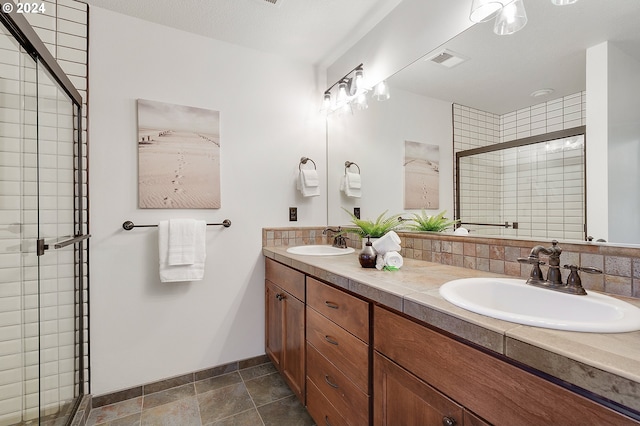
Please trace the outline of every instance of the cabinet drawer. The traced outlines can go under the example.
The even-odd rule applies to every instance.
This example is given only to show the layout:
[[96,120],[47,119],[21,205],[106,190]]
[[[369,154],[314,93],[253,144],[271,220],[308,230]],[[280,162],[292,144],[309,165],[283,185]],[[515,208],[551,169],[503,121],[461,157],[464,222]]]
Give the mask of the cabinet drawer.
[[369,343],[369,303],[310,277],[307,280],[307,304],[323,315],[339,325],[365,342]]
[[310,415],[318,426],[350,426],[335,407],[328,401],[313,382],[309,380],[307,383],[308,387],[307,392],[307,408]]
[[377,306],[374,309],[374,341],[375,349],[487,421],[497,425],[585,424],[607,424],[616,425],[639,424],[628,417],[488,354]]
[[345,375],[315,349],[312,345],[307,344],[307,379],[313,381],[318,389],[327,399],[343,416],[347,423],[354,426],[369,424],[369,397],[364,393]]
[[368,370],[369,356],[368,345],[312,309],[307,306],[307,341],[312,345],[323,355],[356,384],[363,392],[368,393]]
[[304,274],[270,259],[266,257],[265,262],[265,278],[274,283],[301,301],[305,301],[305,278]]

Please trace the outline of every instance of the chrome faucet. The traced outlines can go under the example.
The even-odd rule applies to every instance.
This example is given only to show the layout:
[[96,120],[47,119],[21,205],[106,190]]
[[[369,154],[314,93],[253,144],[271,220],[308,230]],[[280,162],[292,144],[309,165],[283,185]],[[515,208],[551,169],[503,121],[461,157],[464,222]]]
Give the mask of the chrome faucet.
[[[581,284],[581,280],[578,274],[578,270],[588,273],[603,273],[599,269],[591,267],[581,267],[574,265],[564,265],[563,267],[571,271],[566,284],[562,283],[562,275],[560,269],[560,257],[562,250],[558,245],[558,240],[552,240],[552,246],[548,248],[538,245],[533,247],[527,258],[517,258],[518,262],[532,264],[532,270],[526,284],[562,292],[579,295],[585,295],[587,294]],[[540,253],[548,255],[549,267],[546,280],[543,277],[540,265],[545,263],[538,258]]]
[[346,241],[347,237],[345,237],[342,233],[342,231],[340,225],[337,230],[329,227],[325,228],[322,233],[324,235],[329,235],[326,233],[330,232],[334,233],[333,241],[332,245],[333,247],[342,248],[347,248],[347,243]]

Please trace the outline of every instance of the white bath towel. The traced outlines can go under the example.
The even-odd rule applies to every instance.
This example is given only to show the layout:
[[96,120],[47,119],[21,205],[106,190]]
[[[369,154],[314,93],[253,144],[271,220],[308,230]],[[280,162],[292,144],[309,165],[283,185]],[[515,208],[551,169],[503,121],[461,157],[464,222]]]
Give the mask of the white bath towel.
[[158,225],[159,268],[161,282],[169,282],[198,281],[203,279],[204,275],[204,267],[206,256],[206,222],[197,220],[194,225],[193,258],[193,264],[169,265],[170,239],[170,225],[169,221],[161,221]]
[[344,190],[345,194],[349,197],[356,198],[361,198],[361,175],[357,173],[352,173],[348,171],[345,174],[345,181]]
[[378,255],[376,259],[376,267],[379,271],[386,267],[389,267],[389,269],[400,269],[403,264],[403,258],[398,252],[394,251],[390,251],[382,255]]
[[400,247],[401,240],[395,231],[390,231],[372,243],[373,247],[377,253],[383,255],[388,252],[401,250],[401,245]]
[[385,266],[389,266],[397,268],[399,268],[403,266],[403,258],[398,252],[394,251],[390,251],[390,252],[385,253],[383,257],[384,258]]
[[167,263],[171,266],[182,265],[192,265],[195,261],[195,227],[196,221],[193,219],[169,219],[168,259]]
[[317,172],[315,169],[304,169],[300,171],[297,183],[297,189],[301,191],[302,195],[305,197],[320,196],[319,184],[319,180]]

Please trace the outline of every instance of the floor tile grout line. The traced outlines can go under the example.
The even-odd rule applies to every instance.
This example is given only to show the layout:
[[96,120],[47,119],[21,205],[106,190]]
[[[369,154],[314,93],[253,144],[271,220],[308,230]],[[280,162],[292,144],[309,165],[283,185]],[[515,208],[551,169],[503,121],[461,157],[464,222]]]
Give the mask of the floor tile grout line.
[[[264,421],[258,410],[259,407],[263,407],[270,404],[290,397],[291,395],[257,406],[246,385],[246,381],[251,381],[268,376],[273,374],[277,374],[277,371],[268,372],[248,379],[244,378],[241,372],[269,364],[270,362],[265,363],[254,366],[241,369],[203,379],[189,383],[194,386],[194,396],[198,402],[198,396],[210,391],[199,393],[197,389],[196,383],[227,375],[238,374],[251,400],[252,404],[258,415],[261,421],[263,426],[265,425]],[[182,384],[174,387],[151,393],[141,395],[136,397],[106,405],[90,410],[89,416],[92,411],[100,409],[129,401],[137,398],[141,399],[140,407],[139,411],[123,415],[99,424],[95,422],[94,426],[102,426],[116,420],[136,414],[142,416],[144,409],[144,397],[164,392],[177,388],[182,387],[189,384]],[[154,407],[148,408],[148,410],[168,404],[176,402],[189,397],[183,397]],[[201,425],[202,421],[199,404],[197,404]],[[228,385],[213,390],[223,389],[234,385]]]
[[249,396],[253,406],[262,424],[262,426],[266,426],[264,420],[261,415],[255,402],[253,397],[249,391],[248,387],[246,386],[246,382],[241,373],[240,375],[241,379],[244,386]]

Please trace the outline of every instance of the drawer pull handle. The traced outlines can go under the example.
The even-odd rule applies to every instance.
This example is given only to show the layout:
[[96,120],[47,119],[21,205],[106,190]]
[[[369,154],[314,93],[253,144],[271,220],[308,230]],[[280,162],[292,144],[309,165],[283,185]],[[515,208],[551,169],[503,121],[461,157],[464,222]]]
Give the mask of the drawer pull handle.
[[444,418],[443,416],[442,422],[443,426],[454,426],[458,423],[453,418],[446,416]]
[[325,301],[325,305],[330,308],[335,309],[339,309],[339,305],[329,301]]
[[339,386],[331,380],[331,379],[329,375],[325,375],[325,382],[332,387],[337,389]]
[[336,345],[336,347],[339,343],[336,340],[331,337],[327,335],[325,335],[325,340],[331,344]]
[[327,417],[325,414],[325,422],[326,426],[332,426],[330,422],[329,421],[328,415]]

